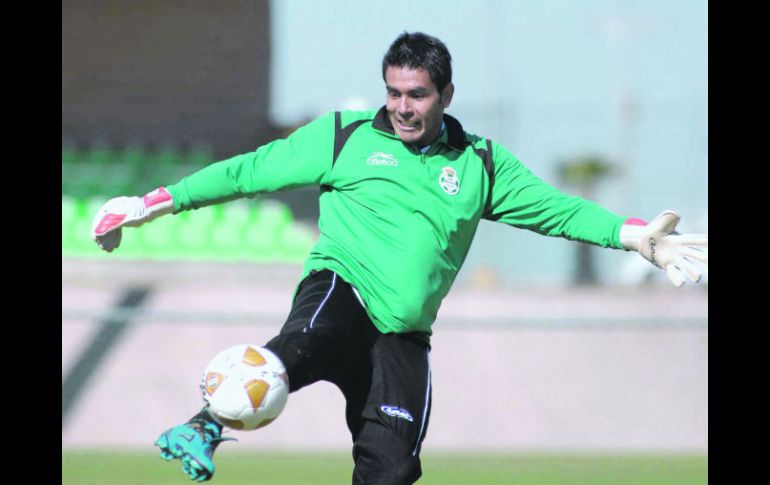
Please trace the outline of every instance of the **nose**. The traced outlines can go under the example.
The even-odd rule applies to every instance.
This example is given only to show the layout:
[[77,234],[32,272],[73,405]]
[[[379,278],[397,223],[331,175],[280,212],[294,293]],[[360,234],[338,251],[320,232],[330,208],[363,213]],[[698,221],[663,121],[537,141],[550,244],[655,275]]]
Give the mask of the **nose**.
[[407,96],[401,96],[398,107],[399,113],[404,119],[410,118],[413,114],[412,109]]

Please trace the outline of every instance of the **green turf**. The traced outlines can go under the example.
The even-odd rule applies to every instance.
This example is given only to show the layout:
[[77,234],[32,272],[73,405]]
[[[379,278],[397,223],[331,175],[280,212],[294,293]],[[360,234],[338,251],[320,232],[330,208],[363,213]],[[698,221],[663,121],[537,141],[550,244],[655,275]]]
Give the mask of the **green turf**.
[[[650,455],[603,456],[591,455],[523,455],[483,454],[475,453],[423,454],[423,478],[418,481],[419,485],[692,485],[707,484],[707,455],[654,456]],[[266,454],[221,453],[216,458],[217,471],[211,485],[336,485],[350,483],[352,464],[350,457],[344,454]],[[62,451],[62,485],[167,485],[196,483],[189,480],[182,472],[178,462],[164,462],[155,455],[143,453],[76,451]]]

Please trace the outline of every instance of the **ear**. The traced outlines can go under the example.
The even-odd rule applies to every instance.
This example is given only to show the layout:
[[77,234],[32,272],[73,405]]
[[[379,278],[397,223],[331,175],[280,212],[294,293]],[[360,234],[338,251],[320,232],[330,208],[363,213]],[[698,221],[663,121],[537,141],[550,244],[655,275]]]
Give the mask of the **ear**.
[[448,108],[451,102],[454,92],[454,87],[453,83],[448,83],[445,87],[440,94],[440,101],[444,109]]

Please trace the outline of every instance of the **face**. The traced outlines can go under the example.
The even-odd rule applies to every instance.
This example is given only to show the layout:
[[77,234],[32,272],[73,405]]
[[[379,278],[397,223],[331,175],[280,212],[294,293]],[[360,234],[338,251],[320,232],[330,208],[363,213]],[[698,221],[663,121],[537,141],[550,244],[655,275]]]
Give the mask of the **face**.
[[387,96],[386,108],[395,131],[402,141],[422,147],[432,143],[440,131],[444,110],[449,106],[453,93],[453,86],[450,82],[440,94],[428,72],[423,69],[413,69],[402,67],[389,66],[386,70],[385,77]]

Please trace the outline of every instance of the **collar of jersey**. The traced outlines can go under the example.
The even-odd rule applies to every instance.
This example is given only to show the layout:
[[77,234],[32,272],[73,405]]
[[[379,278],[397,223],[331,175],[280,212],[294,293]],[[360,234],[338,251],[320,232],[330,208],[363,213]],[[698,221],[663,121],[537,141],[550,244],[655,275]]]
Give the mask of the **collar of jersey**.
[[[441,134],[438,139],[434,144],[442,143],[455,150],[460,151],[464,151],[465,147],[469,144],[466,140],[462,126],[454,117],[444,114],[443,117],[446,128]],[[378,111],[372,121],[372,127],[376,130],[389,137],[398,139],[385,106],[383,106]]]

